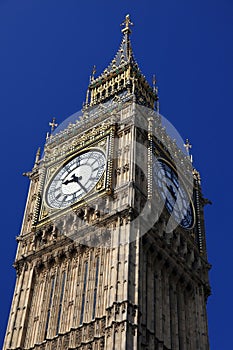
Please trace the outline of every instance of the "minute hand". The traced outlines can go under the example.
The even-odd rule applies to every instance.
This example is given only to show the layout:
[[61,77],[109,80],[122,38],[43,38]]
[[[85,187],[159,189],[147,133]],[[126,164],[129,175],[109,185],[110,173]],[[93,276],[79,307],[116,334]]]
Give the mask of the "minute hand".
[[80,189],[84,189],[82,190],[87,193],[88,192],[86,188],[84,187],[80,181],[82,178],[82,176],[79,177],[74,174],[72,176],[72,180],[70,181],[74,182],[78,183],[78,185],[82,188]]
[[176,193],[173,188],[171,184],[169,187],[166,183],[166,186],[168,190],[174,199],[177,200],[177,196]]
[[81,190],[82,188],[84,192],[87,193],[88,192],[86,188],[83,186],[81,182],[80,182],[78,177],[75,177],[74,181],[78,183],[81,188]]

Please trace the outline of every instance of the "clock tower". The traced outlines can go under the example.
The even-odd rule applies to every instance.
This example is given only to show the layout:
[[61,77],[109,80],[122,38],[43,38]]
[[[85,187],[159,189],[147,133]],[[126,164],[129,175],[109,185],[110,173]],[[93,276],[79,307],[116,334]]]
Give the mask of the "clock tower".
[[31,180],[21,232],[17,238],[18,246],[15,263],[17,278],[3,349],[26,350],[38,349],[129,350],[137,349],[152,350],[209,350],[206,308],[206,304],[210,291],[208,276],[209,264],[207,260],[203,208],[206,202],[202,195],[199,173],[193,166],[188,153],[189,142],[180,148],[164,126],[164,119],[159,113],[158,94],[155,79],[151,88],[141,72],[134,57],[130,40],[132,22],[127,14],[123,24],[122,41],[114,59],[101,75],[95,78],[95,68],[91,78],[82,112],[76,113],[54,130],[55,122],[51,123],[52,132],[47,138],[43,154],[37,151],[35,163],[31,171],[25,174]]

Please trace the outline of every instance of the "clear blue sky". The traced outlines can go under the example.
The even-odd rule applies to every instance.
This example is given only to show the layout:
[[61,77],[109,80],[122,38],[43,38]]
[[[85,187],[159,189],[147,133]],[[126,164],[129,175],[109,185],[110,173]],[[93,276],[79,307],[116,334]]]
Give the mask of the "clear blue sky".
[[49,122],[54,116],[61,123],[68,116],[81,109],[85,96],[91,70],[93,65],[97,65],[97,73],[101,72],[114,56],[121,39],[120,24],[128,12],[134,23],[132,41],[135,55],[141,69],[149,81],[156,72],[160,93],[161,113],[176,126],[183,138],[189,137],[193,145],[192,151],[195,163],[202,176],[202,184],[205,197],[212,199],[213,205],[206,207],[206,228],[209,260],[213,267],[210,275],[212,291],[208,304],[210,342],[212,350],[231,349],[232,342],[233,281],[232,277],[233,259],[232,249],[233,237],[231,225],[232,213],[232,149],[233,57],[233,0],[120,0],[116,1],[94,0],[85,1],[71,0],[0,0],[0,69],[1,167],[1,236],[0,257],[1,261],[0,282],[1,287],[0,344],[4,335],[15,279],[15,272],[11,266],[14,260],[16,246],[15,237],[19,232],[24,209],[28,185],[28,179],[21,176],[22,173],[31,169],[37,147],[43,146]]

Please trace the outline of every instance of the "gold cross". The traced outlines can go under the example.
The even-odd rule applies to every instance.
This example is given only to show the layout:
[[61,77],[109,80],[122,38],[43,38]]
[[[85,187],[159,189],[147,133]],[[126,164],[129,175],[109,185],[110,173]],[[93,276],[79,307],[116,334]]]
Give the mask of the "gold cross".
[[51,127],[51,132],[53,132],[55,128],[56,127],[59,125],[55,123],[56,119],[57,118],[52,118],[52,122],[49,122],[49,126]]
[[130,19],[130,15],[128,13],[125,18],[125,20],[121,25],[121,26],[125,25],[125,28],[122,29],[123,34],[125,32],[131,33],[130,26],[133,26],[133,24]]
[[193,148],[192,147],[192,146],[189,141],[189,139],[186,139],[186,141],[184,145],[185,149],[186,149],[187,153],[189,153],[189,149]]

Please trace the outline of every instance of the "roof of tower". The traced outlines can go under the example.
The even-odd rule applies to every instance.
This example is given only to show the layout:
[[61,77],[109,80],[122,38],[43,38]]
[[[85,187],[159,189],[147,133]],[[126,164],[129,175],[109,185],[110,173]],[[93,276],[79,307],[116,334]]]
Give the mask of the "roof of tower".
[[96,71],[94,66],[87,93],[86,106],[92,106],[106,101],[117,95],[124,93],[129,95],[132,94],[136,97],[136,102],[147,106],[154,109],[154,102],[158,99],[156,89],[154,89],[150,86],[141,72],[134,57],[130,38],[132,22],[129,15],[127,15],[124,22],[120,24],[125,26],[122,30],[123,36],[120,46],[115,56],[111,62],[99,77],[93,77]]
[[138,66],[136,62],[134,57],[130,39],[130,37],[129,37],[131,33],[130,25],[134,25],[133,24],[130,20],[129,15],[127,15],[125,20],[121,25],[125,24],[125,28],[122,29],[123,37],[119,48],[114,58],[110,64],[106,69],[105,71],[106,71],[110,72],[114,70],[118,67],[118,68],[126,63],[131,62],[131,64],[134,64],[138,69]]

